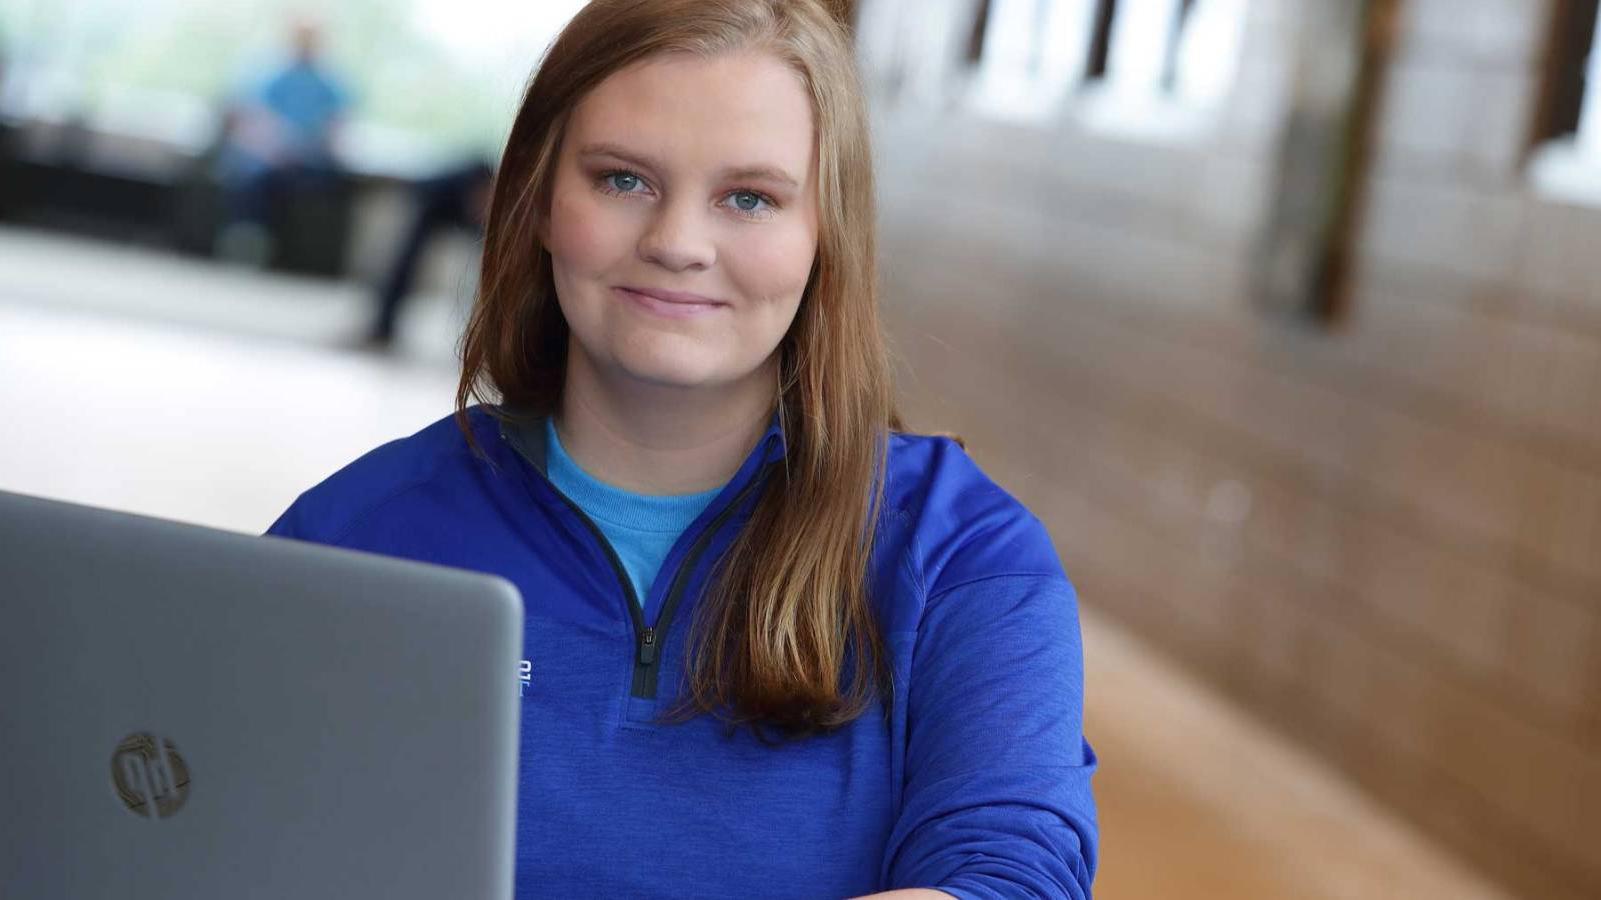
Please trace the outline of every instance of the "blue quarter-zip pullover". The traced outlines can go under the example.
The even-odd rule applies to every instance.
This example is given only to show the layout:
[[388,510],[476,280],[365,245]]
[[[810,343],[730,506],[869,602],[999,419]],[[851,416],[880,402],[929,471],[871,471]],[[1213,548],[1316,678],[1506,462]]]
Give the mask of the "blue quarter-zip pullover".
[[983,475],[961,448],[947,439],[895,434],[889,448],[885,497],[869,583],[893,672],[894,696],[837,732],[772,746],[705,716],[672,726],[654,721],[682,691],[686,632],[709,571],[749,516],[763,480],[782,476],[783,434],[773,425],[727,485],[678,539],[642,605],[604,535],[546,478],[543,422],[504,424],[480,407],[469,412],[482,455],[475,455],[451,418],[370,452],[301,496],[268,533],[498,574],[521,589],[526,615],[524,642],[533,675],[523,698],[519,786],[517,889],[519,897],[838,898],[898,887],[936,887],[960,898],[1089,897],[1098,837],[1090,781],[1096,758],[1082,735],[1082,658],[1075,596],[1039,520]]

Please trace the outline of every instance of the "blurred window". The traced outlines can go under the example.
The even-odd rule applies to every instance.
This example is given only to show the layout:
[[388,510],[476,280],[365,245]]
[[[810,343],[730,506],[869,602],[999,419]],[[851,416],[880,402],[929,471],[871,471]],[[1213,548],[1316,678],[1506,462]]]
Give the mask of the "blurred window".
[[1585,63],[1580,72],[1581,85],[1578,91],[1583,97],[1575,130],[1577,140],[1588,155],[1601,160],[1601,51],[1601,22],[1597,22],[1597,4],[1592,0],[1588,4],[1588,18],[1592,20],[1592,27],[1585,32],[1590,38],[1584,54]]
[[1040,119],[1049,117],[1079,80],[1088,46],[1093,0],[988,0],[972,98],[978,107],[1007,118]]
[[1570,0],[1554,8],[1553,36],[1547,57],[1546,81],[1535,134],[1535,146],[1529,171],[1536,187],[1548,193],[1601,206],[1601,26],[1597,0]]
[[0,5],[5,81],[0,86],[0,114],[51,121],[79,119],[96,129],[142,137],[193,150],[210,140],[221,105],[285,51],[291,21],[309,11],[321,30],[324,59],[350,88],[355,101],[344,147],[358,166],[405,171],[460,152],[495,153],[509,130],[523,84],[546,46],[584,0],[545,0],[509,4],[491,0],[346,0],[311,5],[302,0],[8,0]]
[[973,98],[979,107],[1009,118],[1040,121],[1054,118],[1074,89],[1081,89],[1091,123],[1140,130],[1153,123],[1187,118],[1224,100],[1233,83],[1246,11],[1246,0],[988,0],[981,14],[981,42]]

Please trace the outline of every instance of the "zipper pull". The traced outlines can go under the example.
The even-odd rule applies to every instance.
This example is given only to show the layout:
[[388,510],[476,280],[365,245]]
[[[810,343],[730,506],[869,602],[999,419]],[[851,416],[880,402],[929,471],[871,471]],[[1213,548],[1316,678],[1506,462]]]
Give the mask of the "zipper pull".
[[646,628],[641,635],[638,658],[641,665],[649,666],[655,663],[657,649],[655,641],[656,636],[653,628]]

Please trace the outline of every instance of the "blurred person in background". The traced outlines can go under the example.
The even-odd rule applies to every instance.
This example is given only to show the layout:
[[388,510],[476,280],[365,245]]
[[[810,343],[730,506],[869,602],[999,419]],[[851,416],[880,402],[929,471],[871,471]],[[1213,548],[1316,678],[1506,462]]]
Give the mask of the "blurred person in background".
[[384,350],[392,345],[401,308],[410,294],[416,271],[431,240],[443,229],[460,229],[482,239],[495,171],[487,160],[477,159],[462,164],[416,184],[413,191],[415,209],[411,223],[375,296],[375,317],[370,330],[359,346],[365,349]]
[[737,897],[1088,897],[1096,863],[1095,755],[1083,736],[1082,653],[1075,595],[1041,522],[986,477],[956,441],[905,432],[898,417],[877,307],[874,190],[867,117],[848,29],[821,0],[593,0],[551,45],[522,101],[495,179],[475,308],[466,331],[456,414],[371,452],[300,496],[268,533],[497,574],[521,589],[526,617],[516,875],[518,896]]
[[334,149],[339,129],[352,103],[344,83],[323,59],[321,32],[316,22],[299,18],[290,24],[288,57],[253,80],[231,100],[226,111],[222,144],[216,160],[216,174],[225,192],[225,223],[218,233],[216,252],[225,258],[261,265],[271,258],[274,228],[287,197],[297,193],[330,188],[340,168]]
[[[8,47],[5,30],[0,30],[0,165],[5,163],[9,149],[10,138],[7,117],[7,75]],[[4,204],[0,202],[0,210],[4,209]]]

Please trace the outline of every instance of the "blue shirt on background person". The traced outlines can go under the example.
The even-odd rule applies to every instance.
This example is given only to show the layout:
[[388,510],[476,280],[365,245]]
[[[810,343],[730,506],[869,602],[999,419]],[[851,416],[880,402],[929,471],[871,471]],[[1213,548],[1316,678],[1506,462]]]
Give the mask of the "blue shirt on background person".
[[320,31],[310,22],[297,22],[291,27],[287,58],[262,67],[236,90],[229,103],[229,120],[219,172],[226,182],[258,177],[264,172],[291,167],[330,168],[335,165],[334,144],[337,129],[353,104],[351,92],[322,56]]

